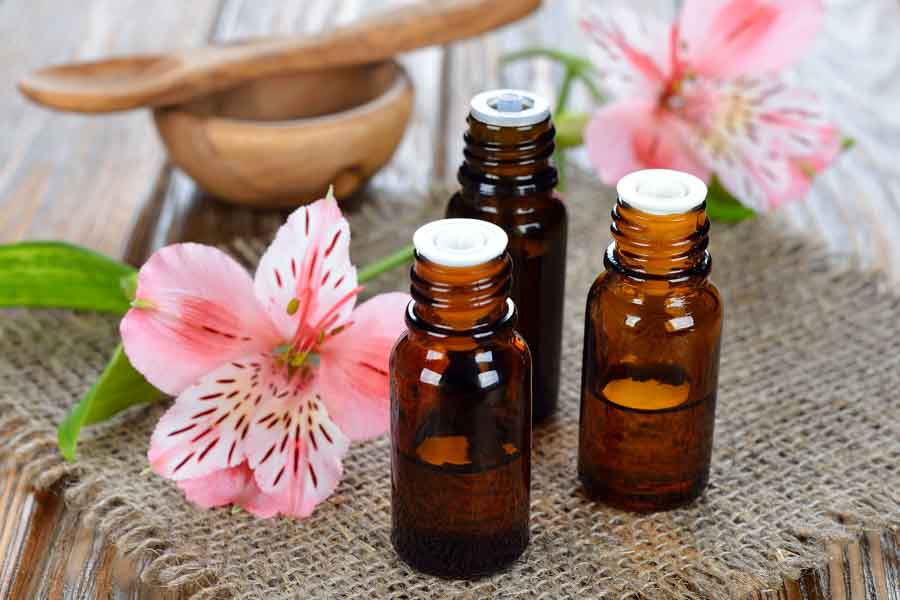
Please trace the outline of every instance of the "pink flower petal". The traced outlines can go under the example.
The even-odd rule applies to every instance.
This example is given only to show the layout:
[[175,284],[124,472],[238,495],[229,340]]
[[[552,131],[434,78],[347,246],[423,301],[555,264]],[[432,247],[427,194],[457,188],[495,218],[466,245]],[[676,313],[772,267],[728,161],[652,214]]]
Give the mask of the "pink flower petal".
[[252,471],[246,461],[239,466],[217,471],[206,476],[178,481],[177,485],[183,492],[187,500],[203,508],[212,508],[229,505],[240,506],[252,514],[260,518],[269,518],[279,513],[279,506],[277,499],[262,492],[257,485]]
[[[281,511],[280,509],[281,505],[279,499],[273,495],[266,494],[259,490],[257,494],[247,499],[238,505],[258,518],[269,518],[278,515]],[[255,486],[257,490],[259,486]]]
[[349,225],[343,217],[335,199],[330,197],[296,210],[279,230],[274,241],[261,259],[254,281],[255,292],[284,337],[292,340],[300,327],[311,329],[322,324],[323,317],[328,323],[328,327],[337,327],[345,321],[352,312],[357,284],[356,270],[350,261],[349,253],[350,235]]
[[254,294],[249,276],[239,264],[217,249],[197,244],[179,244],[159,249],[139,271],[136,301],[140,307],[132,308],[121,321],[120,330],[126,354],[134,367],[144,375],[150,383],[168,394],[176,395],[214,368],[238,357],[273,349],[280,343],[277,332],[262,310]]
[[392,348],[405,329],[405,312],[411,299],[408,294],[390,293],[376,296],[358,307],[351,316],[352,325],[325,343],[322,348],[320,358],[319,383],[323,398],[334,421],[352,440],[366,439],[384,434],[389,424],[389,388],[388,365]]
[[749,206],[758,211],[763,212],[770,210],[785,200],[794,184],[792,165],[785,157],[770,157],[766,160],[754,160],[754,156],[740,155],[741,167],[722,172],[719,176],[722,184],[744,204]]
[[303,518],[311,514],[315,507],[332,494],[342,476],[342,459],[349,447],[349,440],[331,420],[313,381],[300,389],[293,389],[287,397],[270,396],[260,407],[261,418],[255,422],[248,439],[248,456],[257,484],[266,497],[266,501],[281,514]]
[[582,28],[593,43],[589,48],[591,59],[604,79],[605,88],[614,90],[617,95],[652,97],[661,92],[671,73],[671,60],[667,37],[670,26],[651,15],[638,15],[634,10],[624,10],[620,7],[613,8],[605,4],[596,6],[597,11],[581,21]]
[[600,180],[608,185],[613,185],[626,174],[639,170],[643,167],[635,151],[634,138],[636,132],[643,124],[652,122],[652,112],[655,108],[654,102],[635,99],[610,103],[597,110],[585,131],[585,143],[589,159]]
[[834,126],[829,126],[819,129],[820,142],[816,147],[815,151],[808,155],[796,157],[796,161],[803,167],[815,173],[820,173],[830,166],[842,152],[842,141],[840,133]]
[[682,141],[676,118],[665,112],[657,109],[654,102],[635,100],[619,101],[606,105],[596,112],[585,132],[585,141],[589,158],[602,181],[611,186],[622,177],[636,170],[651,168],[666,168],[686,171],[704,179],[708,179],[709,171],[695,156]]
[[686,0],[680,19],[681,40],[686,44],[685,54],[690,70],[699,75],[722,78],[733,78],[750,74],[760,74],[781,69],[795,62],[808,50],[823,24],[824,8],[822,0]]
[[827,127],[817,131],[819,138],[815,146],[815,153],[804,156],[793,156],[786,158],[787,170],[790,181],[788,185],[781,189],[767,189],[767,209],[776,209],[790,201],[802,199],[809,192],[815,176],[829,166],[841,152],[840,137],[836,129]]
[[[685,114],[695,118],[678,121],[682,136],[693,150],[718,176],[723,185],[743,203],[758,211],[771,210],[790,200],[802,197],[809,189],[812,174],[821,171],[834,159],[840,148],[838,132],[825,118],[824,111],[816,97],[807,91],[790,88],[776,76],[732,81],[698,80],[691,91],[685,95]],[[710,107],[705,113],[700,107]]]
[[758,123],[758,127],[769,132],[767,138],[772,150],[790,156],[806,156],[829,155],[832,159],[839,149],[840,140],[836,127],[826,119],[824,107],[816,94],[808,90],[789,87],[779,80],[775,80],[778,84],[772,92],[760,95],[754,99],[754,118]]
[[258,406],[271,391],[267,374],[272,362],[264,354],[240,359],[222,366],[201,379],[197,384],[186,389],[159,421],[151,438],[148,459],[153,470],[160,475],[177,481],[205,477],[224,469],[238,467],[245,459],[246,438],[256,419]]
[[205,476],[177,481],[178,487],[182,490],[189,501],[203,508],[211,508],[233,504],[241,505],[252,501],[260,492],[255,483],[252,472],[245,461],[238,466],[215,471]]
[[152,469],[160,475],[175,480],[190,501],[206,508],[235,503],[261,518],[277,514],[304,517],[333,492],[342,475],[341,460],[348,450],[349,440],[329,418],[326,407],[320,402],[313,371],[289,372],[274,359],[260,355],[224,366],[184,392],[160,421],[154,432],[148,457]]

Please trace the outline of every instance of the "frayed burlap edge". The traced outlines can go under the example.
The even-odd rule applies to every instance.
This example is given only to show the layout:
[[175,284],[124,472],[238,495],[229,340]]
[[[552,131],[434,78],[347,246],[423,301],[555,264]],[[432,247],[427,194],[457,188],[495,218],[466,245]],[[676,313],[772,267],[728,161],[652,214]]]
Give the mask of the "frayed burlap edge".
[[80,511],[86,524],[93,525],[109,539],[113,540],[117,550],[126,555],[146,562],[141,572],[141,579],[147,583],[167,587],[194,586],[202,588],[199,598],[221,598],[225,589],[216,585],[214,573],[194,557],[180,553],[176,555],[171,553],[172,547],[156,529],[142,524],[142,512],[126,506],[121,496],[106,495],[101,502],[97,501],[102,495],[98,478],[87,477],[77,463],[68,462],[58,451],[56,433],[29,423],[23,417],[0,417],[0,464],[8,464],[20,471],[20,475],[36,490],[47,491],[62,483],[64,487],[64,499],[69,506]]
[[34,488],[41,490],[48,489],[62,479],[76,476],[78,467],[67,462],[58,452],[55,435],[44,428],[29,423],[20,416],[0,417],[0,461],[8,462],[21,471],[22,477],[28,480]]

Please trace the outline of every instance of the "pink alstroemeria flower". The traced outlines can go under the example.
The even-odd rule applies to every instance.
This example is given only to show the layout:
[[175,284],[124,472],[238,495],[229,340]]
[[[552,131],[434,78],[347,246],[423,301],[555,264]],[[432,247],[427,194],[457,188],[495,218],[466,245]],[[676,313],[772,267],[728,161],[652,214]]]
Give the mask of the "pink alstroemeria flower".
[[824,9],[820,0],[685,0],[679,20],[668,25],[651,16],[640,18],[632,13],[608,13],[606,2],[597,6],[598,14],[584,20],[583,27],[597,45],[595,61],[617,99],[596,112],[584,135],[590,160],[604,183],[612,184],[627,173],[644,168],[671,168],[687,171],[708,181],[714,172],[726,188],[748,206],[764,212],[807,193],[815,174],[829,165],[840,150],[839,131],[825,119],[822,108],[812,93],[791,88],[776,73],[796,61],[809,47],[822,25]]
[[153,471],[176,481],[191,502],[207,507],[236,504],[263,518],[279,513],[303,518],[334,491],[342,475],[342,460],[351,442],[384,434],[389,422],[388,360],[392,346],[403,330],[408,294],[382,294],[355,308],[358,277],[349,257],[350,230],[332,196],[293,212],[262,258],[253,280],[238,263],[216,248],[187,242],[158,250],[140,270],[135,302],[121,323],[122,343],[131,362],[156,388],[178,397],[153,432],[148,457]]

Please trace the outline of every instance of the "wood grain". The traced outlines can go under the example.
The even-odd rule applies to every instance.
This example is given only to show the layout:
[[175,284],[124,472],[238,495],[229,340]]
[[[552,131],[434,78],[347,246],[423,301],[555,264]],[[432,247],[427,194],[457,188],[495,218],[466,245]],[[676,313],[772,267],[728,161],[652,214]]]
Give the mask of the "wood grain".
[[264,207],[297,206],[323,197],[332,184],[339,198],[352,194],[390,160],[404,132],[412,109],[413,89],[407,73],[394,60],[378,63],[264,79],[190,103],[154,110],[154,120],[172,161],[189,174],[206,190],[230,202]]
[[[147,114],[136,113],[101,119],[56,114],[35,107],[9,88],[0,97],[0,174],[0,243],[21,239],[60,239],[77,242],[116,257],[121,255],[139,211],[151,196],[166,159]],[[4,48],[0,60],[0,78],[9,85],[28,69],[52,62],[90,58],[128,51],[144,51],[202,43],[206,40],[219,9],[219,0],[149,3],[139,0],[98,0],[87,3],[61,3],[55,0],[5,0],[0,3],[0,36]]]
[[[25,107],[19,98],[0,97],[5,137],[0,146],[0,241],[39,237],[63,237],[139,263],[160,245],[183,239],[214,243],[240,235],[270,235],[284,219],[284,211],[260,211],[223,204],[203,193],[180,171],[163,167],[163,155],[144,114],[99,121],[54,115]],[[143,3],[136,0],[91,0],[65,14],[53,0],[3,0],[0,4],[0,29],[14,58],[0,57],[0,67],[7,74],[49,62],[98,56],[111,47],[124,52],[199,44],[210,32],[220,42],[252,35],[316,31],[386,5],[389,0],[232,0],[185,3]],[[435,176],[452,182],[457,167],[466,102],[473,91],[494,84],[521,85],[551,96],[559,74],[553,65],[537,62],[500,70],[495,59],[505,51],[540,42],[577,50],[578,40],[568,34],[577,0],[549,1],[538,15],[504,31],[442,49],[421,50],[402,59],[418,90],[411,124],[393,160],[358,198],[345,204],[345,210],[367,210],[371,207],[415,202]],[[114,598],[173,599],[187,597],[191,590],[158,590],[139,582],[142,565],[122,556],[55,493],[34,493],[16,471],[0,472],[0,599]],[[900,537],[871,533],[856,545],[829,544],[829,565],[820,572],[811,571],[777,589],[759,591],[752,600],[900,600]],[[810,214],[794,224],[825,235],[838,248],[850,248],[848,240],[896,232],[900,222],[892,216],[841,220],[828,216],[840,209],[821,199],[820,190],[803,210]],[[865,253],[883,243],[853,245],[865,260],[882,260],[900,270],[900,260]],[[834,0],[840,10],[876,11],[846,0]],[[873,0],[888,16],[897,0]],[[900,77],[888,77],[883,86],[889,90]],[[865,203],[894,201],[882,195]]]

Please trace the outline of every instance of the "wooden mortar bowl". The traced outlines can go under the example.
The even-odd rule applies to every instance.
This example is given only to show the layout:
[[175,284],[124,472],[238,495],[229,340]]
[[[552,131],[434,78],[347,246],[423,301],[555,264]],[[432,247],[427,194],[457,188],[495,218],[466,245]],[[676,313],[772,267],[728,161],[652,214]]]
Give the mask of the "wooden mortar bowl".
[[405,70],[394,60],[262,79],[186,103],[153,110],[156,126],[173,162],[191,176],[203,189],[224,200],[247,205],[277,207],[302,205],[323,197],[331,184],[340,198],[352,194],[389,161],[404,134],[412,109],[413,87]]

